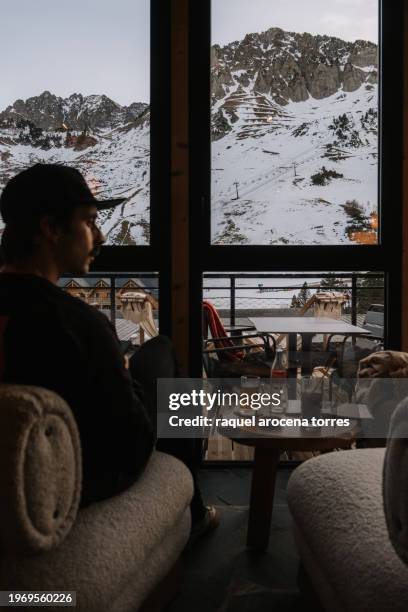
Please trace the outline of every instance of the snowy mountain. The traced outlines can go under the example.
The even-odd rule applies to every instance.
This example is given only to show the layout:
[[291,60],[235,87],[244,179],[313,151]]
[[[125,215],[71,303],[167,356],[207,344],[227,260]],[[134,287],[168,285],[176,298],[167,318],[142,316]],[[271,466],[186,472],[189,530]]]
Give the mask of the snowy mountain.
[[[218,244],[347,244],[376,241],[377,205],[377,99],[377,45],[364,41],[346,42],[333,37],[291,33],[272,27],[264,33],[249,34],[242,40],[223,46],[213,45],[212,53],[212,242]],[[85,96],[75,93],[64,99],[46,91],[38,96],[16,101],[0,113],[0,189],[17,172],[39,161],[66,163],[74,166],[84,173],[93,190],[102,197],[126,196],[127,200],[121,207],[101,213],[101,224],[110,244],[149,244],[150,124],[149,106],[143,103],[122,106],[104,95]]]
[[378,148],[377,125],[378,92],[377,77],[377,46],[367,41],[346,42],[336,38],[284,32],[276,27],[259,34],[248,34],[244,39],[222,47],[214,44],[212,51],[212,240],[216,244],[344,244],[377,242],[377,164]]
[[149,244],[150,124],[149,105],[142,103],[134,103],[127,107],[118,104],[104,95],[83,96],[75,93],[64,99],[45,91],[39,96],[17,101],[0,113],[0,191],[9,178],[19,171],[37,162],[66,163],[79,169],[85,176],[93,191],[101,197],[127,197],[126,202],[116,209],[100,212],[101,226],[108,239],[108,244]]

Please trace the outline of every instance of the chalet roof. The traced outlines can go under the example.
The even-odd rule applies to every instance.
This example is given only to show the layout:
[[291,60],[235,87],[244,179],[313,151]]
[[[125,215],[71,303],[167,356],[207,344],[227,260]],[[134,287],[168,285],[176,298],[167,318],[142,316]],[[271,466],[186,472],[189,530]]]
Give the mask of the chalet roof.
[[[80,278],[63,278],[58,280],[58,286],[63,288],[68,286],[72,280],[77,286],[91,289],[95,287],[101,280],[105,282],[107,286],[110,286],[110,279],[103,277],[93,277]],[[122,288],[129,280],[133,280],[139,287],[151,290],[158,290],[158,278],[139,278],[135,277],[133,278],[116,278],[115,283],[117,288]]]
[[62,278],[58,280],[58,286],[62,288],[66,287],[73,282],[76,286],[84,288],[92,288],[91,279],[85,278]]
[[140,278],[134,277],[136,278],[116,278],[116,287],[122,288],[129,280],[133,280],[139,287],[149,289],[158,289],[158,278]]

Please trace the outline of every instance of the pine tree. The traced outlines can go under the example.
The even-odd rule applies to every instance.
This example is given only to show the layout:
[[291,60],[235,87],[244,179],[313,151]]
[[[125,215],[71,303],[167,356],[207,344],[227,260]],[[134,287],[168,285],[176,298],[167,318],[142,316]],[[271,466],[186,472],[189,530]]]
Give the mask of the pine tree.
[[301,307],[305,305],[306,305],[311,296],[310,290],[309,290],[307,282],[305,281],[299,293],[298,298],[299,303]]
[[296,309],[294,308],[299,308],[299,302],[298,297],[294,294],[292,298],[292,299],[291,303],[290,308]]
[[321,279],[320,284],[320,288],[328,288],[328,290],[334,290],[338,287],[342,288],[347,286],[343,279],[337,278],[335,276],[332,272],[331,275]]
[[292,298],[291,304],[290,308],[301,308],[307,303],[311,296],[311,293],[308,287],[307,282],[304,282],[304,283],[297,296],[295,293]]
[[384,279],[381,275],[377,277],[370,277],[361,279],[358,281],[357,296],[357,312],[361,314],[365,314],[371,304],[384,304]]

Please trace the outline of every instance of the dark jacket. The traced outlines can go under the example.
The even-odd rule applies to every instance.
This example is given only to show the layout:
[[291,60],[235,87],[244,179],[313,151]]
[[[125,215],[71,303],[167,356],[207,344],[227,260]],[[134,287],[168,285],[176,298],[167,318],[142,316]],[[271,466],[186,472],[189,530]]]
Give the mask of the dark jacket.
[[115,330],[105,315],[46,280],[32,275],[0,274],[0,380],[9,383],[36,385],[55,391],[67,401],[76,419],[81,437],[83,469],[82,505],[114,495],[131,484],[143,470],[153,447],[152,425],[146,411],[146,401],[140,386],[132,379],[125,367]]

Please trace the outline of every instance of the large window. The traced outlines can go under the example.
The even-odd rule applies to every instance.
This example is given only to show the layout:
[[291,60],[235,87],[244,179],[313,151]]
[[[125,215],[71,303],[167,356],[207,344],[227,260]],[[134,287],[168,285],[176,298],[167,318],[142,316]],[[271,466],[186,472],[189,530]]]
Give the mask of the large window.
[[213,245],[329,245],[378,244],[378,0],[348,2],[312,0],[306,5],[303,0],[278,1],[262,0],[212,0],[211,63],[211,238]]
[[101,224],[109,245],[148,245],[150,241],[150,0],[123,0],[113,3],[108,0],[73,1],[64,7],[59,2],[22,0],[4,6],[2,12],[2,34],[0,42],[0,69],[2,77],[0,96],[0,190],[14,174],[37,162],[62,163],[76,167],[84,174],[92,190],[100,197],[126,197],[126,202],[118,208],[100,213]]
[[[163,307],[159,325],[163,333],[170,333],[169,182],[169,138],[170,60],[170,4],[161,0],[81,0],[73,0],[68,7],[50,0],[10,2],[2,11],[3,32],[0,42],[0,66],[2,87],[0,93],[0,191],[13,175],[38,162],[66,164],[81,170],[94,194],[102,198],[126,197],[125,203],[114,209],[100,212],[99,220],[107,241],[91,269],[98,277],[88,277],[99,283],[93,294],[72,278],[72,291],[119,322],[123,314],[121,308],[115,308],[114,294],[124,279],[147,278],[152,274],[160,286],[160,302]],[[0,218],[0,235],[3,226]]]
[[[331,270],[385,274],[380,304],[384,304],[384,330],[386,347],[399,349],[401,336],[402,168],[402,103],[403,95],[402,2],[388,3],[384,0],[309,2],[273,0],[206,0],[190,18],[190,94],[192,229],[202,242],[191,247],[198,260],[191,277],[210,269],[213,273],[256,273],[313,274]],[[236,318],[244,316],[246,296],[241,287],[235,293]],[[260,304],[277,292],[256,290],[256,303]],[[231,300],[229,289],[225,289],[225,303]],[[357,319],[371,303],[356,311]],[[197,331],[200,323],[198,308],[195,312]],[[221,311],[229,308],[220,302]]]

